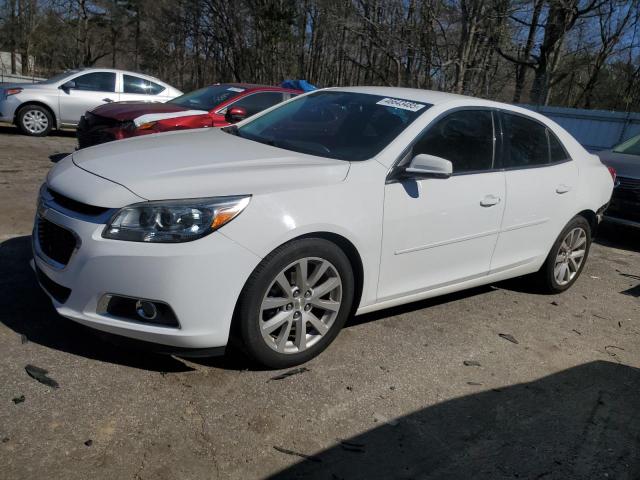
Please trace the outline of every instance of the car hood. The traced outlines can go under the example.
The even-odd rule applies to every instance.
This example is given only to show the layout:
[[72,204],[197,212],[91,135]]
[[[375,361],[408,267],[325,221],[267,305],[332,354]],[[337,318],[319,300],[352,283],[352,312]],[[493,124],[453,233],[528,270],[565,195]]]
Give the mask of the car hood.
[[103,117],[121,121],[132,120],[146,114],[169,113],[181,112],[190,110],[182,106],[169,103],[147,102],[139,102],[132,101],[128,102],[117,102],[104,104],[97,107],[90,112]]
[[618,153],[611,150],[597,152],[597,154],[605,165],[615,168],[617,176],[640,179],[640,156]]
[[217,129],[196,129],[185,131],[169,132],[108,143],[77,151],[72,155],[75,165],[88,172],[121,185],[137,195],[149,200],[192,198],[246,194],[257,194],[332,184],[343,181],[349,170],[349,162],[307,155],[269,146],[232,135]]

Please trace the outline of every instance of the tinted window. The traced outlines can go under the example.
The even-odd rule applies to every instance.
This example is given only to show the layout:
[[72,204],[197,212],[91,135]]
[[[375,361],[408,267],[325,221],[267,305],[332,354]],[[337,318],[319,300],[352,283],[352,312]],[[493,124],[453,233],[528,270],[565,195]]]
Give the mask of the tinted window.
[[518,167],[526,167],[542,165],[549,163],[549,147],[547,138],[546,127],[537,122],[518,115],[513,115],[504,113],[503,116],[505,136],[505,153],[503,162],[505,168]]
[[206,87],[183,95],[169,101],[168,103],[175,104],[191,109],[207,110],[208,111],[217,108],[220,104],[229,100],[243,92],[245,89],[228,85],[215,85],[217,86]]
[[75,89],[79,90],[90,91],[115,92],[115,88],[116,74],[111,72],[96,72],[79,76],[74,79],[75,83]]
[[627,140],[621,144],[614,147],[613,151],[617,153],[621,153],[631,155],[640,155],[640,134]]
[[453,113],[438,121],[424,133],[414,146],[411,155],[428,154],[440,157],[452,161],[454,173],[488,170],[493,168],[494,148],[494,133],[492,115],[491,111],[475,110],[462,110]]
[[162,92],[165,88],[157,84],[139,77],[132,76],[124,74],[123,77],[124,82],[123,89],[123,93],[144,94],[156,95]]
[[412,122],[428,109],[430,105],[418,102],[353,92],[327,91],[320,91],[296,99],[273,110],[239,128],[229,130],[244,138],[294,151],[331,158],[354,161],[368,159],[374,156],[385,147]]
[[246,109],[248,116],[250,116],[260,112],[274,105],[283,101],[283,94],[280,92],[265,92],[252,94],[238,100],[227,108],[236,107],[241,107]]
[[547,129],[549,143],[550,159],[551,163],[566,161],[570,158],[564,147],[556,136],[551,130]]

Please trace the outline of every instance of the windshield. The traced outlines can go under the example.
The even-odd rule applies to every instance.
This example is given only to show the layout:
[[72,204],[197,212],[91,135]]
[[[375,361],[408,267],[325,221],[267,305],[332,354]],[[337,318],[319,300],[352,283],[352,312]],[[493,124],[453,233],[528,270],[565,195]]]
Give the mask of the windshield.
[[222,103],[245,91],[244,88],[227,85],[217,85],[200,89],[183,95],[171,100],[167,103],[179,105],[191,109],[207,110],[208,111],[213,109]]
[[80,70],[68,70],[66,71],[58,74],[38,83],[45,84],[51,84],[56,83],[60,81],[73,74],[80,72]]
[[235,133],[242,137],[281,148],[298,152],[343,160],[357,161],[369,159],[377,154],[402,132],[406,127],[432,105],[399,99],[360,93],[333,91],[320,91],[295,100],[275,109],[238,129]]
[[640,155],[640,135],[633,137],[622,143],[613,148],[613,152],[634,155]]

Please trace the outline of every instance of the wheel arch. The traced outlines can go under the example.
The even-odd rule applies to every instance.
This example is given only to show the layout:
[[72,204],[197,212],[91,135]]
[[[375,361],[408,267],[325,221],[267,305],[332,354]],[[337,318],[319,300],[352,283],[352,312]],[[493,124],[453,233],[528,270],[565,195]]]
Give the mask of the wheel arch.
[[291,241],[307,238],[319,238],[324,239],[333,243],[345,253],[351,265],[354,276],[354,296],[351,315],[356,311],[360,303],[363,290],[364,276],[364,268],[361,256],[354,244],[347,238],[337,233],[322,231],[305,234],[295,238]]
[[15,111],[14,118],[14,123],[17,127],[18,123],[18,116],[21,110],[25,107],[31,105],[36,105],[46,109],[51,115],[54,123],[53,128],[58,128],[58,120],[56,115],[52,107],[46,103],[41,101],[35,100],[29,100],[24,102],[17,107]]
[[591,236],[594,236],[598,225],[597,213],[589,209],[586,209],[579,212],[576,216],[582,216],[588,221],[591,228]]

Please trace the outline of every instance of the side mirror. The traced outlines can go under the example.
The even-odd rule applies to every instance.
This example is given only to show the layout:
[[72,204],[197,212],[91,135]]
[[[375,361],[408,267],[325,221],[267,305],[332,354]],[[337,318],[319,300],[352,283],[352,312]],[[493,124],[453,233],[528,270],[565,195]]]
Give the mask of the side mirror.
[[417,154],[411,161],[409,165],[405,170],[405,176],[415,178],[449,178],[453,172],[452,162],[443,158],[426,154]]
[[61,89],[66,92],[67,92],[72,89],[75,89],[76,87],[76,83],[74,80],[70,80],[61,85],[60,88]]
[[241,107],[232,107],[225,113],[225,120],[230,123],[234,123],[238,122],[247,118],[247,112],[245,108]]

